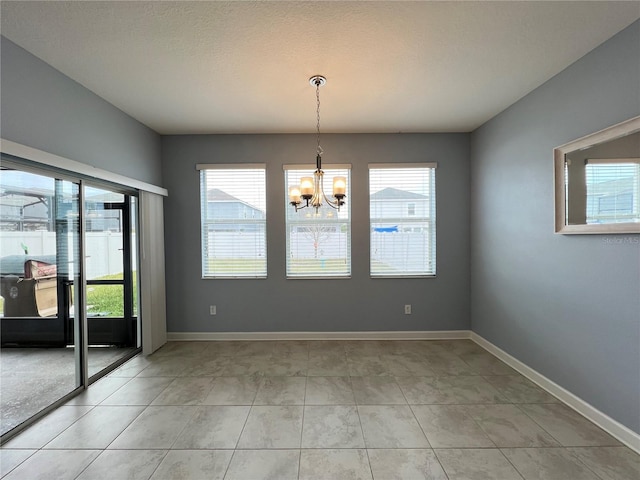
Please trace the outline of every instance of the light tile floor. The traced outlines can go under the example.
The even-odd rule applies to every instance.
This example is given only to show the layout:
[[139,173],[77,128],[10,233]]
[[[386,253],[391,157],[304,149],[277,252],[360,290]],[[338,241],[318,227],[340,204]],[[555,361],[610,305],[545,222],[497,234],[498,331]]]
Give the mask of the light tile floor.
[[87,480],[314,479],[400,479],[639,480],[640,457],[472,342],[460,341],[171,342],[150,357],[136,357],[0,448],[0,475],[8,480],[71,479]]

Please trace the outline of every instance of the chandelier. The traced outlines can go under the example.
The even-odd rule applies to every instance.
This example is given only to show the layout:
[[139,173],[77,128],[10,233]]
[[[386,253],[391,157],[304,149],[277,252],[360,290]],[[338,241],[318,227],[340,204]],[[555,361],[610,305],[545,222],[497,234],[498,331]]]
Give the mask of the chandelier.
[[[289,197],[290,203],[295,209],[295,211],[308,207],[313,207],[317,213],[320,207],[325,203],[332,208],[339,210],[341,205],[344,205],[344,199],[346,196],[346,177],[342,176],[337,176],[333,178],[333,190],[332,195],[335,200],[331,200],[324,192],[324,183],[323,185],[324,174],[321,163],[323,150],[320,145],[320,98],[319,91],[320,87],[326,84],[326,77],[317,75],[309,78],[309,83],[316,88],[316,94],[317,106],[316,113],[317,121],[316,125],[317,141],[316,168],[312,177],[302,177],[300,181],[300,185],[289,187]],[[306,202],[302,206],[302,200]]]

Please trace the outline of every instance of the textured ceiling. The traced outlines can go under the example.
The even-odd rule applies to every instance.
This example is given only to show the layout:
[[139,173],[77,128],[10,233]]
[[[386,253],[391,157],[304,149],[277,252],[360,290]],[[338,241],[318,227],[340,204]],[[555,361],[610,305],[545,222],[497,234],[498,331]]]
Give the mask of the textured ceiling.
[[329,82],[321,90],[323,132],[421,132],[473,130],[640,17],[640,2],[267,2],[113,2],[89,1],[59,2],[1,2],[2,34],[151,128],[162,134],[308,132],[315,129],[315,94],[307,79],[314,74],[325,74]]

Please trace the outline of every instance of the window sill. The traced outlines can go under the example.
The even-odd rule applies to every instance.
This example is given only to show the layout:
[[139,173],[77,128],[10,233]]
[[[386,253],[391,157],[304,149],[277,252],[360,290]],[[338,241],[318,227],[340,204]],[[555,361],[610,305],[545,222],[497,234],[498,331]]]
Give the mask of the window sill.
[[201,279],[204,280],[265,280],[268,278],[265,276],[258,277],[254,276],[202,276]]
[[348,276],[287,276],[285,280],[348,280],[352,278],[350,275]]
[[371,279],[432,279],[438,276],[434,274],[432,275],[377,275],[375,276],[371,275],[370,276]]

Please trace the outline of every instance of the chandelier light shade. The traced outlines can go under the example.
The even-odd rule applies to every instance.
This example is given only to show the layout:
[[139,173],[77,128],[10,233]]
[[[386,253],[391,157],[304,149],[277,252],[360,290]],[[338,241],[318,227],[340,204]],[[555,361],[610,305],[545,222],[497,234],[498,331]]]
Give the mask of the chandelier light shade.
[[332,200],[324,192],[324,173],[322,169],[322,155],[323,151],[320,145],[320,98],[319,91],[320,87],[326,84],[326,78],[317,74],[309,79],[309,83],[316,88],[316,102],[317,106],[316,113],[317,122],[316,126],[317,140],[316,167],[312,177],[302,177],[300,181],[300,185],[290,187],[288,192],[290,204],[294,207],[296,211],[308,207],[313,207],[317,213],[320,207],[325,203],[332,208],[339,210],[340,206],[344,205],[346,196],[346,177],[342,176],[338,176],[333,178]]

